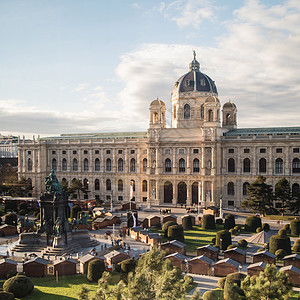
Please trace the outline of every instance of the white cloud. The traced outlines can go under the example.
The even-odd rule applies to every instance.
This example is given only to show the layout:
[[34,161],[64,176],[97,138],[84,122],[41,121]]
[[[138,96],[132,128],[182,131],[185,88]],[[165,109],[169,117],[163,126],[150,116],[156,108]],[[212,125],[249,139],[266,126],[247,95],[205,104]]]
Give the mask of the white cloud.
[[83,91],[84,90],[91,85],[87,83],[80,83],[82,84],[77,84],[79,85],[75,88],[74,89],[75,92]]
[[178,26],[182,28],[182,27],[191,26],[198,28],[203,21],[208,20],[212,21],[215,17],[215,11],[218,9],[217,6],[213,5],[214,1],[202,0],[176,0],[171,2],[163,1],[158,8],[158,11],[163,14],[165,18],[172,20],[170,21],[175,21]]

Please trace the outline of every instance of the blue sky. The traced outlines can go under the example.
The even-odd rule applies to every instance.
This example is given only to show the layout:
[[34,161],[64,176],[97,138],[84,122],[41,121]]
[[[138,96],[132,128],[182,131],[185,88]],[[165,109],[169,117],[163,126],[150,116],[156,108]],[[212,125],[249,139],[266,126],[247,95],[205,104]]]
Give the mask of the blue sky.
[[0,31],[1,41],[0,54],[2,59],[0,63],[0,133],[9,133],[29,136],[33,134],[52,135],[63,133],[117,131],[138,131],[147,129],[149,120],[148,108],[151,101],[157,97],[165,101],[170,114],[170,95],[175,81],[188,70],[188,65],[192,58],[192,49],[196,50],[202,71],[215,80],[222,105],[229,99],[238,106],[238,127],[299,126],[300,92],[300,3],[296,0],[261,1],[257,0],[242,1],[198,0],[143,1],[117,0],[112,1],[90,0],[44,0],[0,0]]

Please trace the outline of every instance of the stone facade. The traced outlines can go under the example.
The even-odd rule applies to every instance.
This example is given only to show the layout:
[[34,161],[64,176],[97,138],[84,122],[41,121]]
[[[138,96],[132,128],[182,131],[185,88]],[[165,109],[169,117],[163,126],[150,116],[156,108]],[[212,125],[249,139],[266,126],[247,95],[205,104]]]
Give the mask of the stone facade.
[[[112,196],[115,202],[128,202],[131,194],[136,202],[145,204],[186,205],[197,204],[200,199],[202,206],[219,206],[220,196],[223,195],[223,207],[238,207],[246,197],[246,187],[260,174],[267,177],[267,183],[274,186],[280,178],[285,177],[289,180],[294,196],[299,192],[300,158],[300,127],[254,128],[237,129],[237,106],[233,103],[227,102],[221,107],[215,82],[200,71],[200,65],[195,58],[190,65],[190,71],[176,81],[171,95],[171,128],[166,128],[166,104],[157,98],[150,105],[150,120],[148,130],[143,132],[125,132],[90,134],[63,134],[57,137],[40,138],[30,141],[24,140],[20,142],[18,149],[19,164],[18,169],[19,175],[31,179],[34,187],[33,196],[37,196],[44,191],[44,177],[54,168],[58,178],[70,182],[74,179],[80,179],[88,189],[87,193],[80,198],[97,199],[109,202]],[[278,208],[281,203],[274,203]],[[133,193],[129,193],[132,186]]]

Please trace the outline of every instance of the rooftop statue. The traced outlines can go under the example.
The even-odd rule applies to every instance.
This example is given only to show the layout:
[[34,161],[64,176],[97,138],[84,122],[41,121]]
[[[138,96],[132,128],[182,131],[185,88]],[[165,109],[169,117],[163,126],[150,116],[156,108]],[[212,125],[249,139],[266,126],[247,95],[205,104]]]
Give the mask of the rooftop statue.
[[45,180],[46,190],[49,194],[60,195],[62,195],[62,186],[58,180],[55,174],[55,172],[52,168],[50,175],[49,173],[49,176],[46,176]]

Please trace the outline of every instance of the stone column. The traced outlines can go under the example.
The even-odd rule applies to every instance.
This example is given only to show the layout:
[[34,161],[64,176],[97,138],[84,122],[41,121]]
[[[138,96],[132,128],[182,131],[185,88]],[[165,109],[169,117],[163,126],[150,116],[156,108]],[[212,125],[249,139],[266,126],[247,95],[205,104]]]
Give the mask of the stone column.
[[204,177],[205,173],[205,147],[201,147],[201,175],[203,175]]
[[172,174],[176,174],[177,173],[177,169],[176,156],[176,150],[178,149],[174,148],[171,150],[173,151],[172,156]]
[[190,154],[190,148],[187,148],[187,174],[191,174],[191,169]]
[[177,199],[178,201],[177,196],[178,187],[176,182],[175,180],[172,182],[173,186],[173,198],[172,202],[175,206],[177,203]]
[[186,202],[187,206],[191,206],[192,201],[191,197],[192,191],[190,182],[188,180],[187,185],[187,200]]

